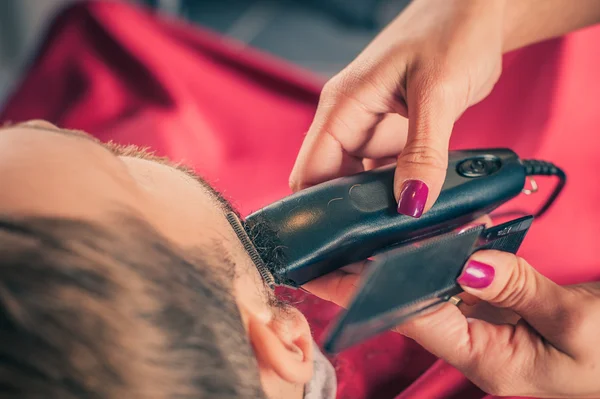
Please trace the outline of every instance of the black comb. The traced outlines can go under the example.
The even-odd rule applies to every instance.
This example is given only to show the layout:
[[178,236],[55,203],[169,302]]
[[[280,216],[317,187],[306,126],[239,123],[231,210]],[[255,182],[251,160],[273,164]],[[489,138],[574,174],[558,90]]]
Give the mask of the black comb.
[[533,220],[531,215],[487,229],[482,225],[457,233],[450,233],[389,249],[374,256],[368,267],[368,272],[346,312],[338,319],[330,330],[324,343],[324,349],[328,352],[338,352],[398,325],[434,306],[445,302],[462,291],[456,280],[469,257],[475,252],[482,249],[494,249],[514,253],[518,250]]

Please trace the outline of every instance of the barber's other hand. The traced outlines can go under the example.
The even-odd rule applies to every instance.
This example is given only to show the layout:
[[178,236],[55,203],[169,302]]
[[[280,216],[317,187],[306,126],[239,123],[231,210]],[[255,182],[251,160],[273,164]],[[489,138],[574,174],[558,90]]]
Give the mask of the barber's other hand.
[[[426,349],[462,371],[467,377],[487,393],[502,396],[600,398],[600,283],[591,283],[573,286],[559,286],[537,272],[523,259],[511,254],[497,251],[479,251],[468,261],[458,281],[470,299],[468,303],[474,303],[473,299],[489,304],[498,309],[512,311],[519,316],[511,323],[493,324],[487,321],[466,317],[472,307],[462,303],[457,307],[448,303],[397,328],[397,331],[412,338]],[[339,292],[329,288],[328,292],[342,307],[349,298],[349,286],[357,285],[358,277],[346,272],[345,278],[337,281],[340,287],[347,286],[344,296],[336,296]],[[317,292],[326,287],[317,284]]]
[[432,206],[440,192],[446,174],[449,140],[454,122],[466,108],[480,101],[491,91],[501,72],[504,0],[475,1],[463,0],[415,0],[346,68],[325,85],[314,120],[301,149],[290,179],[290,186],[295,191],[341,176],[353,174],[398,159],[394,188],[399,213],[418,217]]
[[466,318],[456,306],[447,304],[430,314],[416,319],[400,327],[400,332],[414,339],[428,350],[456,367],[487,393],[503,396],[517,396],[587,398],[600,397],[600,284],[596,283],[562,287],[541,275],[523,259],[511,254],[497,251],[482,251],[475,254],[465,267],[458,281],[467,293],[500,308],[512,310],[522,318],[515,324],[495,325],[485,321]]

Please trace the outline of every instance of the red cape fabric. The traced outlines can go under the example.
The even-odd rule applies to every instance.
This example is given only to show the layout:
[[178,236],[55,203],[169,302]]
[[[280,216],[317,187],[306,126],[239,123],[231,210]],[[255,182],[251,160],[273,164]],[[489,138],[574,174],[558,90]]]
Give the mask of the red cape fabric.
[[[112,2],[80,3],[64,11],[56,20],[31,69],[0,115],[1,122],[42,118],[68,128],[83,129],[104,140],[148,146],[177,161],[183,161],[205,176],[246,214],[289,193],[288,176],[315,109],[322,82],[311,75],[281,61],[201,29],[157,17],[148,11]],[[548,215],[535,223],[520,253],[538,269],[559,283],[600,280],[600,261],[595,253],[600,231],[600,191],[597,174],[600,169],[600,114],[594,93],[600,93],[600,52],[594,51],[600,38],[600,28],[591,28],[558,40],[549,41],[505,56],[505,71],[491,96],[465,113],[456,125],[452,148],[507,146],[524,156],[550,160],[562,166],[569,175],[568,187]],[[432,356],[410,340],[389,332],[333,358],[339,381],[339,398],[481,398],[486,396],[456,370]],[[302,292],[287,293],[310,320],[317,341],[339,308]],[[530,209],[544,198],[542,194],[514,202]],[[539,182],[547,188],[552,184],[544,180]]]

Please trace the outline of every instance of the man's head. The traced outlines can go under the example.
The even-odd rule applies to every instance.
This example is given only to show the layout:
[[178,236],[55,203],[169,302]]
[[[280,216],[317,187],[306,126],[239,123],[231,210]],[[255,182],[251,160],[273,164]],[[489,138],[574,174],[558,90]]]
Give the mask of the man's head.
[[260,397],[260,386],[270,398],[302,398],[302,389],[312,375],[313,352],[310,330],[304,317],[296,309],[274,306],[272,297],[224,216],[231,206],[202,180],[155,157],[129,147],[105,146],[83,134],[63,131],[47,123],[37,122],[0,130],[0,176],[3,188],[0,198],[0,326],[0,384],[17,397],[53,397],[142,398]]

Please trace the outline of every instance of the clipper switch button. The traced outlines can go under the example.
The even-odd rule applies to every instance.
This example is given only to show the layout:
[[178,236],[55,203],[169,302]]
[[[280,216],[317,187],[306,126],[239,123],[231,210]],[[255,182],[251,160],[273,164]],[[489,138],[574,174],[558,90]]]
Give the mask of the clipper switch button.
[[457,172],[462,176],[470,178],[486,176],[491,174],[497,171],[501,167],[501,162],[498,158],[494,157],[478,157],[461,161],[457,166]]

